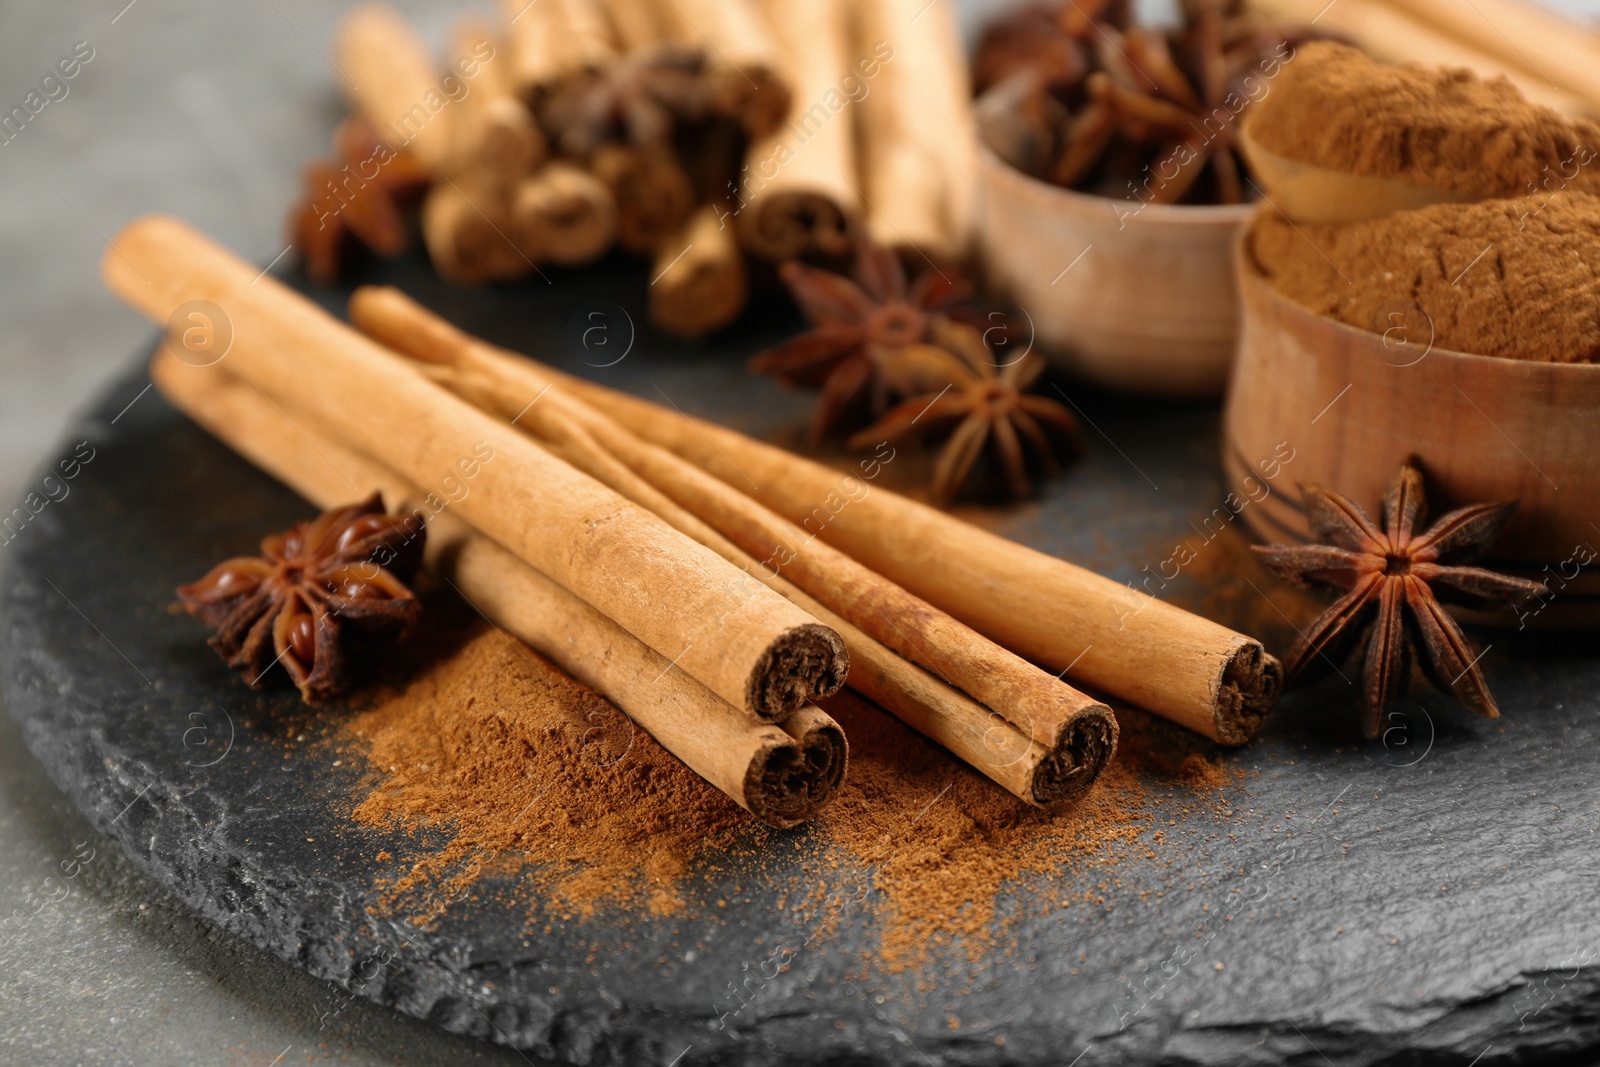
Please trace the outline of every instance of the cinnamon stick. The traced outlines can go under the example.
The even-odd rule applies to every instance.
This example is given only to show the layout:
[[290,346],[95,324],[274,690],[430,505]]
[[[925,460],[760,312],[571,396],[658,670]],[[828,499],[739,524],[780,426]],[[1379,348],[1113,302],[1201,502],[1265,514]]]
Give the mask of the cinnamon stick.
[[436,512],[424,494],[388,470],[324,433],[299,411],[292,420],[257,391],[218,368],[195,368],[163,349],[151,366],[151,378],[166,398],[239,453],[322,508],[332,507],[378,490],[392,509],[430,511],[426,564],[490,620],[611,701],[674,755],[765,823],[784,828],[810,819],[832,796],[846,773],[847,743],[837,724],[817,707],[804,706],[780,726],[742,721],[722,700],[590,606],[444,509]]
[[[852,657],[848,682],[921,731],[947,745],[1024,800],[1046,807],[1070,799],[1089,786],[1114,749],[1116,728],[1108,709],[980,637],[959,623],[805,534],[743,495],[671,453],[641,441],[615,422],[571,397],[535,367],[461,333],[394,290],[365,287],[351,297],[351,320],[370,335],[428,362],[435,378],[484,408],[512,419],[573,463],[753,575],[841,633]],[[530,412],[514,411],[515,398],[531,390],[547,398]]]
[[839,87],[840,79],[851,69],[847,61],[843,0],[817,0],[803,5],[784,0],[759,0],[757,8],[765,17],[785,57],[794,101],[787,124],[751,144],[742,173],[738,214],[741,240],[754,255],[776,262],[809,253],[838,257],[849,253],[859,223],[860,197],[855,182],[854,120]]
[[453,125],[448,172],[486,186],[506,188],[530,174],[548,153],[545,138],[527,108],[515,97],[509,50],[504,41],[498,41],[487,20],[470,16],[459,21],[453,31],[451,50],[456,70],[474,72]]
[[508,22],[508,35],[512,56],[512,79],[518,94],[530,103],[575,75],[596,69],[615,56],[616,52],[604,14],[593,0],[502,0],[501,9]]
[[472,468],[475,482],[455,506],[462,517],[579,596],[730,703],[761,719],[778,720],[842,684],[848,660],[838,635],[707,550],[505,426],[434,385],[397,356],[332,319],[299,295],[172,219],[153,217],[133,222],[118,235],[102,261],[103,273],[111,290],[158,322],[165,322],[178,306],[195,298],[209,301],[230,319],[235,332],[227,368],[286,406],[307,411],[348,445],[382,460],[410,481],[425,487]]
[[669,9],[659,0],[603,0],[601,5],[606,15],[613,37],[623,52],[633,52],[653,47],[675,38],[676,21]]
[[791,108],[791,93],[785,68],[785,56],[761,11],[749,0],[657,0],[672,39],[702,49],[706,54],[712,106],[720,113],[735,118],[751,138],[763,138],[780,128]]
[[953,6],[917,0],[855,0],[852,11],[852,54],[877,57],[880,71],[866,96],[860,100],[859,137],[865,227],[877,243],[902,250],[916,250],[938,261],[957,261],[969,245],[976,163],[975,134],[966,61]]
[[[1259,730],[1279,694],[1281,667],[1255,640],[1094,573],[971,526],[944,513],[882,489],[845,497],[846,482],[838,472],[721,427],[490,348],[479,360],[527,368],[626,426],[630,432],[687,460],[826,543],[1009,650],[1093,688],[1162,715],[1225,744],[1243,744]],[[372,290],[360,290],[352,305],[352,321],[383,341],[418,358],[444,364],[460,362],[460,332],[395,295],[380,302]],[[879,472],[877,459],[861,461],[868,482]]]
[[434,185],[426,195],[421,212],[421,227],[424,241],[435,269],[442,277],[461,284],[475,285],[494,280],[507,280],[522,276],[533,269],[533,263],[512,240],[513,225],[511,215],[499,191],[492,187],[478,188],[474,195],[457,182],[450,180]]
[[595,152],[590,164],[592,172],[610,191],[617,206],[619,242],[624,249],[641,254],[652,254],[683,225],[693,210],[695,198],[691,180],[670,151],[661,147],[640,147],[608,142]]
[[607,186],[585,170],[560,160],[549,163],[534,176],[523,181],[511,195],[512,230],[518,245],[530,259],[566,265],[584,264],[602,255],[614,241],[617,225],[616,204]]
[[698,209],[678,232],[658,246],[648,297],[650,320],[661,329],[680,336],[701,336],[734,322],[745,306],[748,290],[743,258],[731,227],[724,224],[717,206],[708,204]]
[[451,149],[451,96],[459,96],[459,84],[453,94],[441,81],[433,57],[418,33],[400,13],[386,3],[364,3],[350,10],[337,27],[333,40],[334,63],[343,75],[343,88],[353,110],[369,119],[392,149],[405,149],[430,172],[437,172],[447,164]]

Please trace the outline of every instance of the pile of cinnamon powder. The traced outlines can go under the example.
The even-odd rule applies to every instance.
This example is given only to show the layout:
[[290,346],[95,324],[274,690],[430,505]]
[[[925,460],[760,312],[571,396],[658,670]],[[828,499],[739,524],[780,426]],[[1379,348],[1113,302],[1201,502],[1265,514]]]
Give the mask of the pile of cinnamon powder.
[[1250,234],[1250,247],[1257,265],[1282,294],[1314,311],[1379,334],[1398,324],[1407,330],[1407,341],[1455,351],[1533,361],[1593,362],[1600,358],[1600,196],[1568,191],[1545,199],[1525,197],[1468,204],[1443,204],[1362,222],[1338,225],[1293,224],[1274,212],[1260,214]]
[[1254,105],[1247,130],[1260,146],[1287,159],[1336,170],[1461,191],[1476,197],[1507,197],[1564,187],[1600,192],[1600,176],[1592,165],[1600,151],[1600,127],[1530,103],[1504,77],[1483,81],[1467,70],[1378,64],[1350,46],[1315,41],[1299,48],[1267,95]]
[[437,611],[412,656],[423,664],[409,681],[377,694],[347,724],[343,750],[364,752],[370,765],[369,790],[353,810],[358,823],[415,830],[418,854],[402,876],[382,888],[380,910],[422,924],[475,895],[485,872],[511,873],[521,899],[494,902],[529,915],[529,927],[595,915],[672,914],[685,907],[690,879],[722,869],[730,855],[743,867],[763,865],[765,857],[802,855],[805,875],[778,904],[811,933],[824,933],[863,901],[878,915],[880,965],[900,971],[959,939],[973,955],[1004,935],[995,908],[1007,885],[1029,877],[1043,882],[1027,895],[1033,913],[1103,897],[1110,871],[1130,853],[1146,859],[1164,824],[1189,806],[1217,804],[1230,776],[1169,726],[1125,719],[1123,752],[1082,804],[1053,817],[1026,806],[877,708],[849,697],[830,702],[852,745],[849,775],[834,802],[811,825],[787,832],[764,828],[594,694],[506,635],[460,617],[441,627]]

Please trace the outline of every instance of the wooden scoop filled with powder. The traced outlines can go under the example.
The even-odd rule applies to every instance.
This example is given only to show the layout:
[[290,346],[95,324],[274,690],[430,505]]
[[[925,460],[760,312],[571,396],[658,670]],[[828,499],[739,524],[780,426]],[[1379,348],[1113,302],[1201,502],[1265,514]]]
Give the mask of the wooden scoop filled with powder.
[[1315,42],[1301,47],[1266,94],[1252,109],[1240,140],[1253,170],[1277,209],[1296,221],[1319,223],[1353,222],[1435,204],[1511,197],[1565,188],[1600,193],[1600,174],[1591,166],[1600,152],[1600,126],[1529,103],[1507,79],[1482,80],[1467,70],[1377,64],[1354,48],[1331,42]]

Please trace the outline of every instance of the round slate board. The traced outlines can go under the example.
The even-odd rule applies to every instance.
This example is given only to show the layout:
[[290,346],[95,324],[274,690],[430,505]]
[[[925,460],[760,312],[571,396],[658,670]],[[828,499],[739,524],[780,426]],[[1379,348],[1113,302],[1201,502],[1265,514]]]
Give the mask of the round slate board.
[[[286,692],[249,693],[223,669],[191,620],[171,610],[173,587],[309,512],[305,504],[188,423],[149,389],[141,360],[68,436],[59,469],[7,528],[0,684],[29,746],[64,791],[149,874],[214,923],[351,992],[330,991],[330,1013],[356,994],[454,1030],[572,1063],[1236,1064],[1589,1062],[1600,1042],[1594,887],[1600,879],[1600,788],[1593,773],[1600,666],[1590,640],[1489,633],[1486,663],[1505,718],[1484,723],[1419,690],[1375,745],[1355,744],[1354,688],[1337,680],[1285,701],[1265,738],[1229,757],[1243,782],[1230,826],[1200,812],[1166,827],[1157,858],[1129,857],[1099,904],[1079,904],[1014,926],[1009,954],[892,975],[861,969],[881,922],[874,893],[779,975],[761,965],[796,933],[780,902],[801,871],[790,853],[719,861],[678,918],[596,916],[525,937],[521,917],[459,901],[428,931],[370,917],[375,882],[404,870],[426,842],[354,828],[329,797],[354,792],[362,770],[311,743],[285,759],[285,731],[321,729]],[[1033,504],[978,516],[1003,533],[1133,582],[1164,580],[1161,594],[1283,646],[1314,604],[1273,584],[1249,557],[1218,480],[1216,409],[1125,401],[1066,386],[1087,424],[1091,454]],[[783,302],[769,298],[739,330],[708,346],[676,345],[640,328],[646,279],[638,267],[615,262],[508,291],[451,291],[414,260],[374,272],[477,332],[621,387],[763,434],[793,433],[806,400],[743,373],[742,357],[797,326]],[[1173,564],[1180,542],[1198,548],[1195,561]],[[1021,900],[1039,887],[1026,879],[1006,891]]]

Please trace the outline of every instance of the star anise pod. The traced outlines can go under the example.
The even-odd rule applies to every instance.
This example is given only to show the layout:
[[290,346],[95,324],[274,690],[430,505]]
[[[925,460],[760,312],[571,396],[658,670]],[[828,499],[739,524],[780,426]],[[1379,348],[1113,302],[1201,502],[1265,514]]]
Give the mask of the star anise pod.
[[1286,677],[1305,679],[1336,669],[1371,624],[1363,672],[1366,736],[1376,738],[1385,706],[1404,692],[1409,676],[1410,644],[1416,644],[1422,667],[1431,680],[1471,710],[1488,718],[1498,718],[1498,708],[1479,666],[1480,653],[1443,606],[1447,602],[1473,606],[1515,606],[1544,592],[1543,584],[1465,565],[1487,549],[1515,510],[1516,502],[1472,505],[1449,512],[1420,533],[1426,510],[1423,475],[1408,461],[1383,501],[1381,527],[1358,505],[1338,493],[1315,486],[1302,486],[1309,524],[1321,545],[1254,547],[1269,567],[1294,584],[1328,586],[1345,592],[1301,634],[1286,662]]
[[188,613],[217,631],[207,642],[254,688],[260,688],[274,665],[281,665],[307,702],[317,702],[345,691],[357,678],[352,657],[379,644],[401,640],[419,618],[422,606],[407,586],[420,566],[425,539],[424,515],[388,516],[376,493],[365,502],[332,510],[261,541],[259,557],[238,557],[222,562],[197,582],[181,586],[176,593]]
[[1043,6],[1026,6],[986,26],[976,51],[972,68],[973,92],[980,94],[1022,70],[1038,71],[1045,85],[1065,90],[1080,84],[1089,71],[1089,59],[1082,41],[1063,28],[1059,13]]
[[1050,430],[1054,429],[1076,455],[1081,449],[1081,432],[1077,418],[1057,401],[1024,392],[1042,375],[1045,361],[1029,349],[1019,358],[999,362],[978,329],[937,315],[930,328],[931,344],[916,344],[895,349],[875,347],[871,355],[889,387],[906,398],[878,422],[850,438],[849,446],[857,448],[899,439],[919,429],[936,429],[955,424],[935,464],[932,494],[938,503],[949,504],[988,444],[993,444],[1010,491],[1017,496],[1029,495],[1028,450],[1050,473],[1060,468]]
[[681,123],[703,118],[709,106],[709,87],[703,75],[703,56],[698,50],[675,44],[664,44],[621,55],[601,68],[584,72],[570,79],[537,104],[538,119],[559,152],[575,159],[586,159],[604,142],[617,139],[642,149],[667,145]]
[[427,174],[409,153],[389,147],[367,120],[353,117],[340,125],[335,137],[336,160],[311,162],[304,170],[305,198],[295,205],[289,216],[289,241],[299,252],[311,279],[322,285],[336,282],[350,245],[359,244],[385,257],[403,253],[407,243],[406,221],[402,211],[403,204],[426,185]]
[[1282,63],[1283,48],[1315,34],[1308,31],[1269,26],[1252,19],[1236,0],[1184,0],[1184,25],[1171,31],[1129,25],[1126,12],[1112,5],[1069,0],[1056,8],[1028,8],[989,27],[974,62],[974,83],[995,86],[978,114],[985,141],[1011,165],[1057,184],[1124,198],[1132,194],[1145,203],[1175,203],[1181,200],[1232,203],[1244,198],[1244,181],[1234,144],[1234,126],[1271,64]]
[[875,383],[875,365],[868,353],[873,349],[896,349],[926,341],[933,312],[950,311],[972,291],[969,282],[956,272],[931,269],[909,284],[902,263],[892,250],[864,238],[859,244],[851,278],[789,260],[781,265],[779,275],[814,328],[750,359],[750,370],[773,376],[792,386],[821,389],[808,426],[808,441],[819,443],[848,407]]

